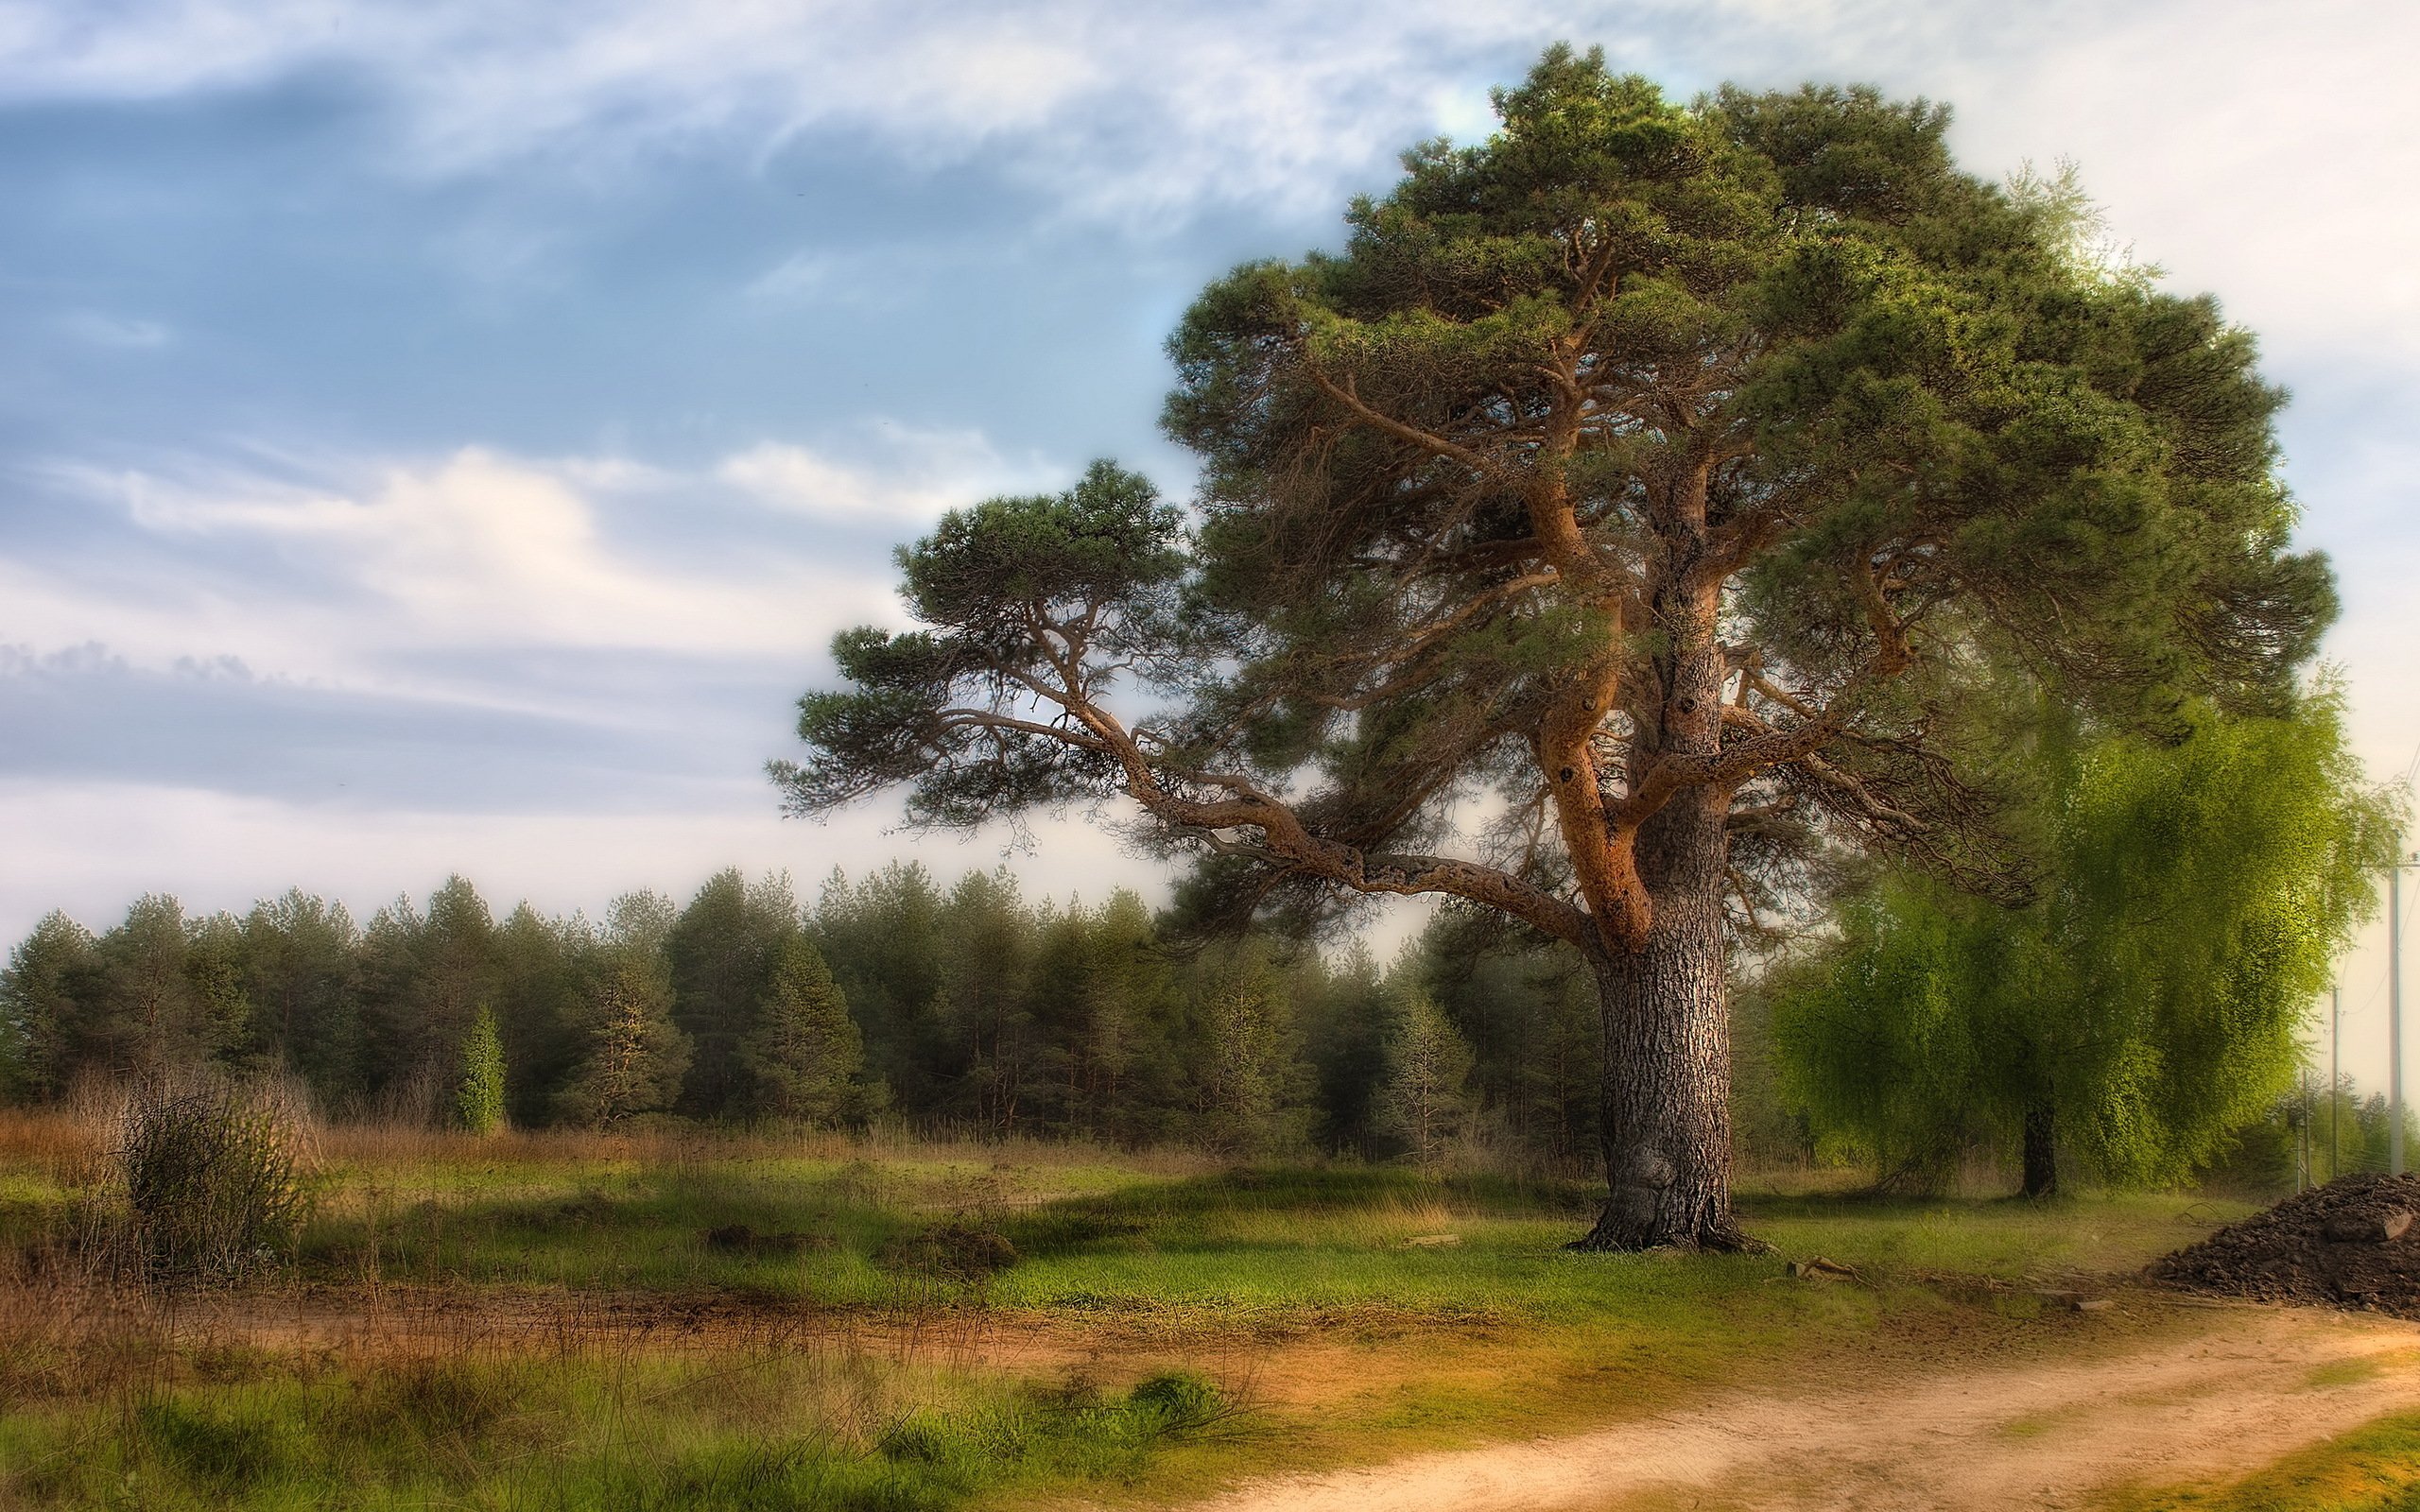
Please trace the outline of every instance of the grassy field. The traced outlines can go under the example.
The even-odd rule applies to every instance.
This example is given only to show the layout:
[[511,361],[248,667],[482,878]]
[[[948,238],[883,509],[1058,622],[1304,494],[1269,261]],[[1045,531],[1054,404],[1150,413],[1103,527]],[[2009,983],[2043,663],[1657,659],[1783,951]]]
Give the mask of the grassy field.
[[[2111,1349],[2174,1321],[2137,1310],[2085,1315],[2048,1307],[2033,1288],[2128,1270],[2244,1210],[2171,1195],[2062,1202],[1875,1201],[1822,1192],[1810,1177],[1746,1183],[1747,1221],[1773,1251],[1738,1257],[1580,1256],[1560,1247],[1585,1226],[1588,1183],[1357,1166],[1239,1167],[1196,1155],[1125,1155],[1077,1147],[690,1136],[467,1138],[376,1131],[325,1133],[317,1213],[267,1279],[232,1294],[141,1296],[95,1284],[62,1244],[100,1167],[91,1134],[62,1122],[21,1118],[0,1128],[0,1506],[888,1508],[1168,1502],[1258,1469],[1339,1463],[1647,1413],[1742,1385],[1919,1366],[1947,1351],[1984,1357]],[[1822,1255],[1855,1277],[1795,1279],[1789,1263]]]

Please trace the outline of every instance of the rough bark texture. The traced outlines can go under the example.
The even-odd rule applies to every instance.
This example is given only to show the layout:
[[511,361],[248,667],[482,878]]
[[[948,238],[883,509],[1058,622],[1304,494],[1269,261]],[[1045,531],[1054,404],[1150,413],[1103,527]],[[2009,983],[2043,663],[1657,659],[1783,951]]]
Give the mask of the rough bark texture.
[[2022,1144],[2023,1180],[2022,1194],[2028,1197],[2048,1197],[2057,1193],[2057,1164],[2053,1111],[2048,1106],[2037,1106],[2028,1109],[2024,1117]]
[[1603,1214],[1579,1248],[1625,1250],[1663,1247],[1734,1249],[1744,1244],[1732,1211],[1729,1062],[1720,886],[1725,860],[1722,799],[1711,793],[1688,795],[1667,809],[1641,833],[1641,857],[1653,900],[1654,924],[1639,950],[1599,958],[1598,971],[1604,1037],[1602,1125],[1609,1194]]
[[[1604,1029],[1603,1131],[1609,1193],[1604,1213],[1580,1248],[1630,1250],[1661,1247],[1736,1249],[1744,1246],[1729,1198],[1732,1154],[1723,897],[1728,861],[1728,786],[1702,783],[1681,789],[1641,823],[1631,840],[1640,886],[1647,895],[1649,927],[1634,948],[1604,952],[1598,971]],[[1682,588],[1657,606],[1673,648],[1655,668],[1663,684],[1665,749],[1684,756],[1716,752],[1724,662],[1715,640],[1715,595]]]

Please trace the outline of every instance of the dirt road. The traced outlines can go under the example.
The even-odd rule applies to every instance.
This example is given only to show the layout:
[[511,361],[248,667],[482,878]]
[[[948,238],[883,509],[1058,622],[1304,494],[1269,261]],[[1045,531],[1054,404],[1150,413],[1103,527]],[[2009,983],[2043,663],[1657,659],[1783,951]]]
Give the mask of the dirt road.
[[1973,1370],[1845,1389],[1838,1381],[1720,1400],[1703,1408],[1576,1435],[1425,1455],[1353,1471],[1259,1480],[1201,1506],[1197,1512],[1515,1512],[1659,1506],[1837,1512],[1959,1512],[2081,1507],[2125,1481],[2159,1485],[2243,1471],[2389,1413],[2420,1409],[2420,1325],[2299,1311],[2243,1308],[2212,1313],[2208,1330],[2100,1360]]

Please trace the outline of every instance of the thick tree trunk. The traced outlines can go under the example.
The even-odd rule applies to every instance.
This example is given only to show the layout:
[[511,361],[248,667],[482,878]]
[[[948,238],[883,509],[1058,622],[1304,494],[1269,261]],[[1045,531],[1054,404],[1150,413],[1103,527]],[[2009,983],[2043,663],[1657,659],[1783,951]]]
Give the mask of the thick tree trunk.
[[2057,1164],[2053,1110],[2047,1105],[2037,1105],[2027,1109],[2023,1123],[2022,1152],[2022,1195],[2035,1198],[2054,1195],[2057,1191]]
[[1731,1207],[1730,1076],[1721,885],[1727,855],[1721,794],[1692,794],[1671,805],[1641,833],[1643,870],[1652,885],[1653,923],[1642,948],[1597,963],[1604,1035],[1602,1133],[1610,1194],[1601,1218],[1576,1248],[1627,1250],[1665,1247],[1730,1250],[1745,1246]]

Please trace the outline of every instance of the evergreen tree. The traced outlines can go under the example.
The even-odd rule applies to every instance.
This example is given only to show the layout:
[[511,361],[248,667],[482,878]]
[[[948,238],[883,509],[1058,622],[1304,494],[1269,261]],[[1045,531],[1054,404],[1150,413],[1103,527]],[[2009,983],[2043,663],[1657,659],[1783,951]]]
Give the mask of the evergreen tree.
[[938,1005],[945,953],[940,924],[943,898],[920,864],[892,862],[854,885],[836,868],[820,894],[815,919],[815,938],[863,1032],[873,1079],[888,1088],[894,1107],[912,1117],[928,1116],[943,1108],[946,1091],[962,1072],[944,1038]]
[[243,920],[246,992],[253,1006],[251,1052],[264,1063],[278,1065],[301,1077],[324,1109],[356,1107],[364,1091],[357,962],[360,935],[344,908],[297,890],[256,903]]
[[460,1126],[472,1134],[484,1137],[501,1131],[507,1125],[507,1071],[503,1048],[493,1012],[483,1005],[477,1009],[460,1048],[460,1071],[456,1089],[455,1108]]
[[56,909],[38,921],[31,933],[12,949],[6,972],[0,974],[0,1094],[26,1100],[53,1100],[66,1091],[78,1067],[76,1049],[81,1009],[75,994],[78,984],[90,981],[94,940],[89,932]]
[[1470,1050],[1438,1005],[1424,993],[1412,992],[1403,997],[1397,1021],[1387,1045],[1387,1073],[1376,1108],[1378,1128],[1399,1140],[1410,1160],[1424,1165],[1432,1163],[1470,1131],[1470,1110],[1465,1090],[1472,1064]]
[[[1197,524],[1160,502],[1148,480],[1102,462],[1061,494],[990,500],[952,514],[899,558],[914,630],[848,629],[833,643],[841,685],[801,701],[805,760],[774,767],[794,810],[820,813],[900,783],[916,822],[970,827],[1031,807],[1125,798],[1161,838],[1202,856],[1236,911],[1325,908],[1348,894],[1444,894],[1509,916],[1582,954],[1599,995],[1607,1200],[1590,1247],[1733,1246],[1725,977],[1736,828],[1794,818],[1834,839],[1920,850],[1963,881],[2005,882],[1973,790],[1993,757],[1956,739],[1979,650],[2017,653],[2104,715],[2168,734],[2191,696],[2241,712],[2276,709],[2335,608],[2325,563],[2290,549],[2294,507],[2273,474],[2275,391],[2211,301],[2177,298],[2080,254],[2070,194],[2005,191],[1956,169],[1943,108],[1837,88],[1669,101],[1653,84],[1558,47],[1495,100],[1502,129],[1476,146],[1421,146],[1390,194],[1355,201],[1342,251],[1247,264],[1204,290],[1175,334],[1167,429],[1203,460]],[[1483,790],[1514,817],[1492,839],[1460,823]]]
[[114,1073],[164,1071],[207,1066],[232,1038],[225,975],[213,970],[209,985],[220,990],[216,997],[206,996],[195,974],[194,933],[174,896],[152,894],[137,899],[123,920],[94,942],[88,972],[71,990],[78,1011],[72,1034],[73,1054],[82,1066]]
[[1392,1008],[1389,989],[1374,956],[1357,942],[1334,970],[1319,970],[1305,986],[1303,1015],[1306,1056],[1315,1074],[1315,1138],[1323,1148],[1339,1153],[1375,1154],[1385,1138],[1379,1127],[1377,1108],[1386,1072],[1387,1038]]
[[860,1034],[822,956],[803,935],[793,934],[779,946],[766,991],[737,1049],[743,1089],[737,1107],[747,1115],[817,1126],[860,1122],[867,1112],[865,1090],[859,1079],[864,1061]]
[[249,943],[240,919],[221,912],[188,925],[186,971],[200,1046],[207,1046],[209,1060],[239,1074],[255,1074],[275,1064],[264,1052],[250,990]]
[[705,884],[668,929],[664,947],[674,988],[674,1022],[691,1042],[692,1057],[679,1106],[681,1111],[701,1118],[747,1115],[748,1083],[741,1050],[769,992],[777,961],[804,926],[786,877],[769,877],[752,885],[735,868],[722,871]]
[[944,1048],[945,1108],[992,1131],[1007,1135],[1020,1131],[1035,1072],[1029,1003],[1036,929],[1012,876],[1004,869],[967,873],[949,893],[939,919],[942,949],[936,1019]]
[[471,883],[456,874],[432,893],[425,914],[403,898],[374,915],[365,933],[360,967],[362,1041],[369,1093],[389,1115],[421,1119],[442,1115],[444,1095],[458,1069],[457,1057],[478,1012],[499,997],[496,928],[488,907]]
[[1196,1036],[1189,1049],[1193,1072],[1194,1140],[1213,1149],[1236,1155],[1262,1155],[1301,1145],[1308,1136],[1311,1073],[1300,1057],[1300,1041],[1284,976],[1263,945],[1249,941],[1219,952],[1196,982]]
[[1072,903],[1063,910],[1044,909],[1034,919],[1036,937],[1028,1012],[1033,1042],[1026,1101],[1043,1124],[1058,1132],[1130,1142],[1147,1141],[1159,1131],[1179,1082],[1171,1038],[1183,1014],[1175,985],[1148,910],[1138,896],[1121,889],[1097,911]]
[[588,1002],[582,1029],[587,1050],[556,1097],[556,1112],[567,1122],[592,1127],[612,1128],[637,1115],[667,1110],[677,1101],[689,1058],[687,1042],[671,1021],[672,993],[668,971],[659,959],[617,950],[609,958]]
[[[533,1126],[556,1115],[562,1090],[593,1049],[601,978],[612,976],[614,967],[631,954],[612,937],[601,938],[585,918],[548,919],[526,902],[517,905],[495,931],[491,941],[491,999],[509,1068],[508,1103],[514,1123]],[[636,952],[661,972],[661,938]],[[630,905],[626,898],[614,905],[617,912]]]
[[1431,996],[1472,1054],[1468,1088],[1473,1115],[1522,1151],[1553,1166],[1567,1163],[1596,1149],[1600,1032],[1594,988],[1584,958],[1564,945],[1505,929],[1499,920],[1467,911],[1446,911],[1424,933],[1414,968],[1421,988]]

